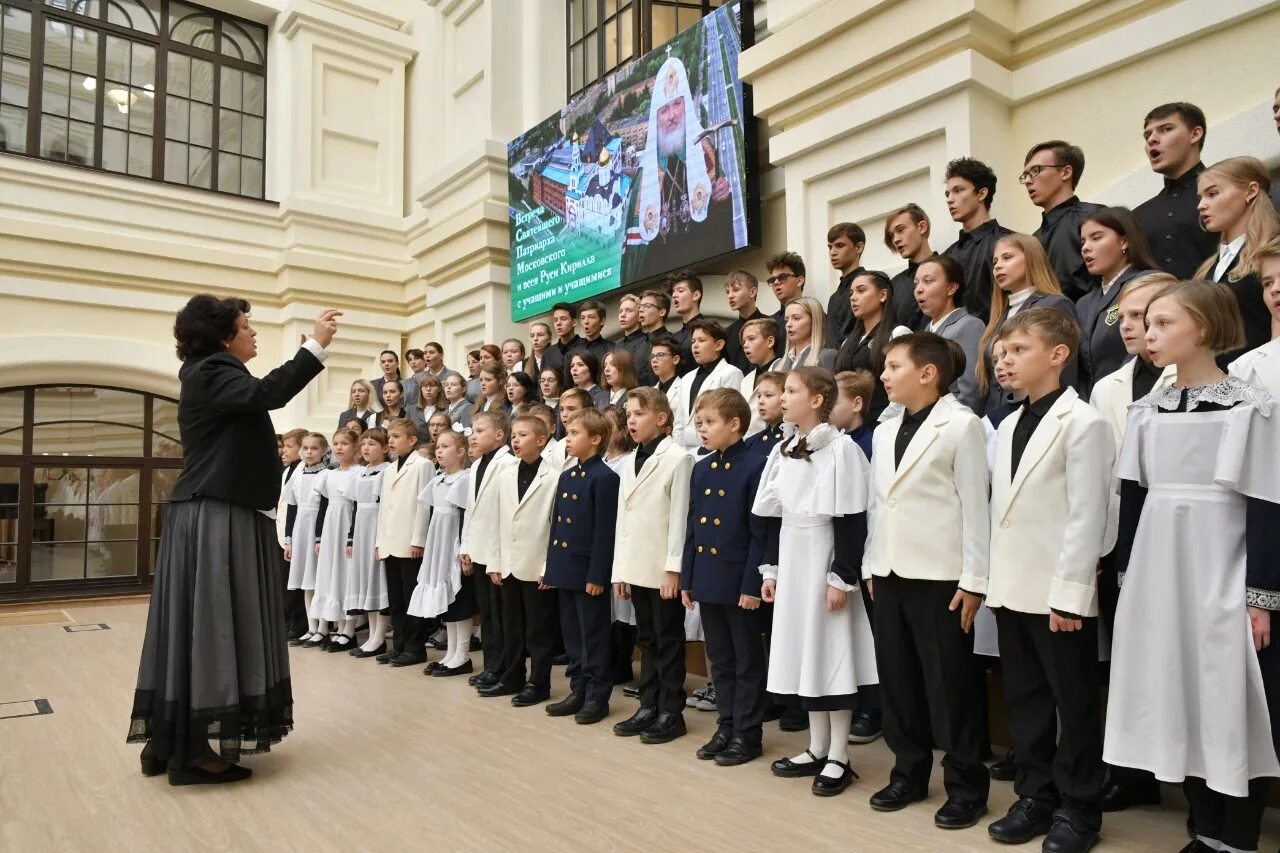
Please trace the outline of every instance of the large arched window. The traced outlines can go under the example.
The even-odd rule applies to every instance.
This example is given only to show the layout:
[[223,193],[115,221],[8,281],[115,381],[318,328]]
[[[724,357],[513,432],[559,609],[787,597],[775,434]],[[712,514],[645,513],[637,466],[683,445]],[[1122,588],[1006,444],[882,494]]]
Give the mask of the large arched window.
[[76,385],[59,385],[0,389],[0,598],[37,598],[141,591],[148,588],[168,495],[182,467],[182,450],[177,428],[177,403],[172,399],[123,389]]

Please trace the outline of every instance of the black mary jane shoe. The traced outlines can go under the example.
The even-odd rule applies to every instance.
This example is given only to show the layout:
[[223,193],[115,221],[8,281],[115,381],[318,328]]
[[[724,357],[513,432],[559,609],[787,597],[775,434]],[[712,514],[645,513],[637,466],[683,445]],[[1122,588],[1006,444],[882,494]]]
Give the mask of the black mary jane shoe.
[[336,638],[332,639],[326,650],[329,653],[337,653],[351,650],[357,648],[355,641],[355,637],[349,635],[339,634]]
[[294,647],[301,647],[306,645],[315,635],[309,632],[304,632],[304,633],[294,638],[288,640],[288,645]]
[[761,744],[735,737],[726,748],[714,757],[715,763],[720,766],[736,766],[747,763],[762,756],[763,752]]
[[319,648],[323,649],[327,648],[331,641],[329,635],[314,634],[311,639],[302,644],[302,648]]
[[443,668],[444,664],[440,661],[432,661],[425,666],[422,674],[430,676],[437,670]]
[[828,797],[835,796],[845,791],[857,776],[849,764],[828,758],[824,763],[824,770],[826,765],[835,765],[842,769],[839,777],[832,777],[820,774],[813,778],[811,790],[814,795]]
[[797,763],[788,757],[774,761],[771,766],[771,772],[776,776],[784,778],[797,778],[818,776],[825,762],[806,748],[805,753],[814,760],[810,762]]
[[236,764],[232,764],[220,772],[211,771],[195,765],[180,769],[168,769],[168,781],[171,786],[224,784],[247,780],[252,774],[251,770]]
[[474,671],[474,664],[469,658],[461,664],[455,667],[441,666],[431,673],[432,677],[448,677],[459,676],[469,674]]
[[368,651],[358,647],[350,650],[349,654],[353,657],[362,659],[372,657],[376,657],[380,656],[386,652],[386,644],[384,643],[376,648]]
[[699,760],[712,760],[718,755],[728,748],[731,740],[731,732],[727,730],[717,730],[711,739],[697,750],[695,754]]

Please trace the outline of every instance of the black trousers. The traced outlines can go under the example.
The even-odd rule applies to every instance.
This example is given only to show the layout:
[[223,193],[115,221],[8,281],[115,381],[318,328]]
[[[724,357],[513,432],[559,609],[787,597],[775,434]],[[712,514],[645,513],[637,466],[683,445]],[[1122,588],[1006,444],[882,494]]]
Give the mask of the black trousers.
[[641,654],[641,670],[638,684],[640,706],[673,713],[683,713],[685,702],[684,682],[686,673],[685,661],[684,608],[679,598],[663,600],[658,589],[631,585],[630,589],[637,622],[637,635],[636,644]]
[[633,659],[637,638],[637,627],[626,622],[615,621],[611,623],[610,671],[613,685],[627,684],[634,679]]
[[1050,632],[1048,615],[995,608],[1011,742],[1019,766],[1014,788],[1019,797],[1029,797],[1056,807],[1060,804],[1085,826],[1097,830],[1101,825],[1100,797],[1105,771],[1102,759],[1102,728],[1099,693],[1097,619],[1085,617],[1083,631]]
[[537,581],[524,581],[508,576],[498,588],[502,615],[503,657],[508,665],[500,675],[502,685],[518,689],[526,683],[525,656],[531,660],[528,682],[543,690],[549,690],[555,641],[560,619],[556,590],[550,589],[539,591]]
[[1270,780],[1265,778],[1250,780],[1248,797],[1231,797],[1210,789],[1203,779],[1188,777],[1183,781],[1183,790],[1189,805],[1196,833],[1202,839],[1212,839],[1239,850],[1257,850],[1263,816],[1266,805]]
[[392,646],[395,653],[425,654],[425,636],[422,619],[407,614],[407,606],[412,597],[421,563],[421,558],[408,558],[389,556],[385,558],[391,621],[393,632]]
[[308,620],[305,604],[304,591],[300,589],[291,590],[287,588],[287,583],[290,566],[289,562],[283,559],[283,552],[281,552],[282,587],[284,591],[283,602],[286,634],[299,634],[307,632]]
[[761,741],[762,724],[766,703],[765,687],[767,668],[762,632],[762,614],[760,609],[746,610],[734,605],[699,602],[699,608],[716,696],[719,730],[731,732],[731,736],[758,745]]
[[[882,689],[880,684],[874,685],[863,685],[859,687],[857,698],[858,705],[857,711],[868,714],[878,721],[882,720]],[[867,593],[864,586],[862,592],[862,598],[865,610],[873,631],[873,640],[875,631],[875,606],[872,596]]]
[[605,594],[591,596],[583,590],[562,588],[558,592],[561,628],[569,662],[566,671],[573,693],[584,695],[587,700],[607,701],[612,691],[609,650],[611,609],[609,596]]
[[500,590],[488,577],[486,567],[480,564],[474,564],[473,571],[475,578],[475,591],[481,622],[481,636],[483,647],[483,669],[499,675],[505,671],[507,665],[504,654],[502,623],[503,611]]
[[896,759],[891,778],[921,792],[927,791],[934,760],[932,749],[935,745],[946,753],[942,760],[944,784],[949,798],[968,804],[986,804],[991,779],[982,759],[986,736],[981,693],[985,691],[985,680],[973,656],[973,634],[962,631],[960,613],[948,610],[956,591],[956,582],[906,579],[893,574],[874,578],[876,655],[883,703],[883,733]]

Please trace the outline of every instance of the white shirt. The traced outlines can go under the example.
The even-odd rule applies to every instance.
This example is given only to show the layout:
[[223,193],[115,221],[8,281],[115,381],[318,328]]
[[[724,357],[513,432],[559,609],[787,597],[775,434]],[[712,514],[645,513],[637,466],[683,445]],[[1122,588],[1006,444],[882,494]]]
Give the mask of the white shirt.
[[1242,234],[1230,243],[1220,244],[1219,249],[1219,259],[1213,271],[1212,280],[1218,281],[1241,251],[1244,246],[1246,235]]
[[1102,287],[1102,291],[1104,295],[1108,294],[1110,290],[1120,276],[1124,274],[1129,268],[1127,264],[1117,275],[1110,280],[1103,283]]
[[1012,318],[1035,291],[1033,287],[1028,287],[1017,293],[1008,296],[1008,302],[1009,308],[1008,313],[1008,317]]
[[957,310],[957,308],[953,308],[951,311],[944,315],[936,321],[929,324],[928,329],[929,332],[936,332],[939,327]]

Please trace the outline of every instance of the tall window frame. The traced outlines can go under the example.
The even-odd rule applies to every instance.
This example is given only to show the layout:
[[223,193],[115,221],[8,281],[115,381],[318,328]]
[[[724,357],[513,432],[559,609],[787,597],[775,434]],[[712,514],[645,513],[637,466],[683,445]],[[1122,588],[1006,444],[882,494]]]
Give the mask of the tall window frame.
[[652,50],[724,4],[728,0],[566,0],[566,43],[567,47],[566,84],[568,96],[571,99],[622,65]]
[[4,69],[0,81],[0,151],[251,199],[265,199],[268,33],[266,26],[182,0],[0,0],[0,50]]

